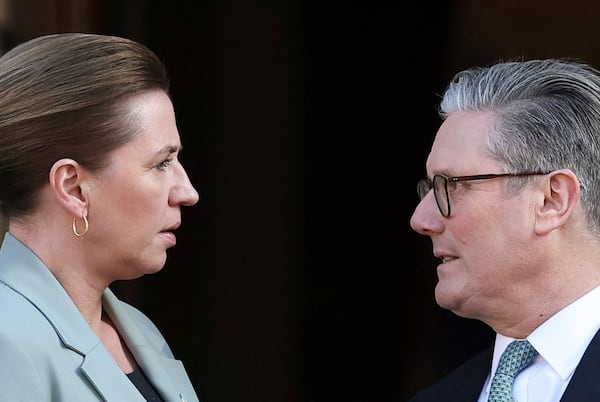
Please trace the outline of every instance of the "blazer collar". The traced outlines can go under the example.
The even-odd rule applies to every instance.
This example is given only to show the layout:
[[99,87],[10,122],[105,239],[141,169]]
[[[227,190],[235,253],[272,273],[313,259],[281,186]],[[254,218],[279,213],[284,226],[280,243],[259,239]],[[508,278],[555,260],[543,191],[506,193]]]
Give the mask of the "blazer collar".
[[57,334],[66,347],[82,355],[86,355],[99,345],[100,341],[62,286],[40,259],[27,247],[9,233],[6,233],[0,251],[0,280],[31,302],[46,318],[54,328]]
[[[21,242],[10,234],[6,232],[0,251],[0,280],[27,299],[42,313],[53,327],[66,348],[70,349],[84,358],[81,367],[84,374],[99,394],[106,400],[123,400],[135,402],[144,400],[135,387],[118,366],[56,278],[37,256]],[[151,335],[139,328],[126,310],[124,306],[108,288],[103,294],[103,306],[115,324],[142,369],[166,401],[181,402],[178,389],[190,390],[184,380],[188,378],[181,362],[161,355],[158,351],[168,348],[162,338],[155,334]],[[191,399],[194,391],[188,391]]]

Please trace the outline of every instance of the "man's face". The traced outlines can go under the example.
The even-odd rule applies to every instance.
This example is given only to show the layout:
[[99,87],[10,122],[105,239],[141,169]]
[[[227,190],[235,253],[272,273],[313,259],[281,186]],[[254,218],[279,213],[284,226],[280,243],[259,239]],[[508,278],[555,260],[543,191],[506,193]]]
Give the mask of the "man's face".
[[[451,183],[448,187],[451,209],[450,218],[443,217],[437,207],[432,189],[418,204],[411,218],[411,227],[419,233],[431,237],[434,255],[443,261],[437,268],[438,281],[435,291],[436,300],[441,307],[454,311],[458,315],[488,322],[497,315],[502,315],[504,306],[514,309],[514,300],[519,299],[517,282],[533,281],[527,248],[533,235],[534,216],[528,197],[532,195],[525,189],[510,197],[504,191],[505,178]],[[435,173],[450,177],[468,175],[502,173],[500,166],[487,152],[485,142],[494,120],[492,113],[476,112],[450,114],[438,131],[427,161],[427,174],[430,179]]]

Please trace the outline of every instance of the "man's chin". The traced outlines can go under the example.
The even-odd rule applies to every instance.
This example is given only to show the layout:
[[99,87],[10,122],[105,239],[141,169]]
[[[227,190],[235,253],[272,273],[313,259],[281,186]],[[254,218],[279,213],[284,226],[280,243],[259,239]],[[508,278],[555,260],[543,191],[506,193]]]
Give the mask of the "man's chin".
[[442,286],[438,283],[435,290],[435,298],[436,302],[440,307],[444,309],[449,310],[460,316],[461,316],[460,312],[463,306],[462,300],[459,296],[457,292]]

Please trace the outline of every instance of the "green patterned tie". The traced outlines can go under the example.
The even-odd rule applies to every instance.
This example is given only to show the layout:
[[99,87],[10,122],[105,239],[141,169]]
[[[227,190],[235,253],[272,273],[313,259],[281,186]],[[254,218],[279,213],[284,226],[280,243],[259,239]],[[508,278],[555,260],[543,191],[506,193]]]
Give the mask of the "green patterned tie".
[[502,355],[499,364],[491,384],[490,394],[488,398],[488,402],[513,402],[512,390],[512,386],[515,378],[532,360],[538,353],[528,341],[524,340],[512,341]]

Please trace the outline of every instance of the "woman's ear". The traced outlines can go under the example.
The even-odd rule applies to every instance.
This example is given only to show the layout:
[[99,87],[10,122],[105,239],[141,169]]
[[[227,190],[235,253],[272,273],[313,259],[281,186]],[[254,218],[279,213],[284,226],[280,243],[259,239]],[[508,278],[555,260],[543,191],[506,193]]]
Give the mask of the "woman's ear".
[[536,217],[535,230],[537,234],[547,234],[553,230],[565,225],[569,220],[574,210],[579,203],[581,194],[580,191],[580,183],[576,175],[570,169],[562,169],[550,172],[543,182],[543,202],[536,211]]
[[72,159],[64,158],[55,162],[50,169],[49,178],[50,185],[56,198],[60,202],[63,207],[71,212],[73,216],[80,217],[87,208],[88,201],[87,196],[83,190],[82,184],[84,176],[82,166]]

